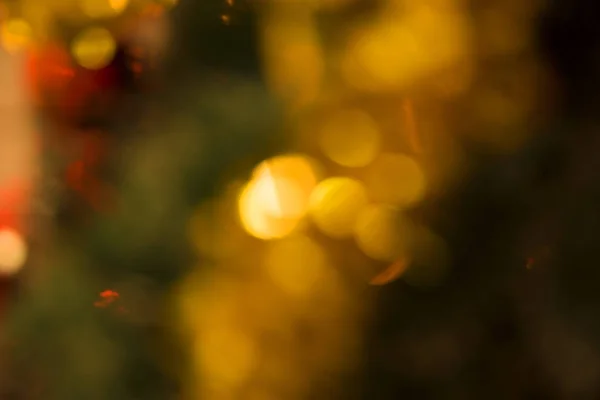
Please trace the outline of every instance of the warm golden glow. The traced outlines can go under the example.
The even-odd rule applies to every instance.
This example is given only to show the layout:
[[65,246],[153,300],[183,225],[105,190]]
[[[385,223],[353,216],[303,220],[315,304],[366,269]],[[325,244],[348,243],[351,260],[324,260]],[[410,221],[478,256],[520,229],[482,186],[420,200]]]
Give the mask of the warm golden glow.
[[211,380],[208,385],[231,387],[240,384],[248,377],[256,363],[256,352],[253,341],[238,330],[228,327],[216,326],[211,327],[204,331],[199,335],[197,343],[198,361],[200,361],[199,370],[204,372],[207,378]]
[[294,186],[296,192],[301,192],[288,204],[277,203],[270,213],[273,215],[283,217],[300,217],[304,215],[307,209],[309,196],[316,185],[320,174],[320,169],[315,161],[303,155],[282,155],[267,160],[258,165],[253,172],[253,180],[269,179],[272,177],[280,178],[285,180]]
[[290,234],[297,226],[299,221],[298,218],[292,218],[279,217],[275,214],[283,214],[281,205],[280,195],[278,190],[283,190],[284,195],[293,201],[300,193],[293,185],[286,181],[277,181],[272,178],[255,181],[251,181],[242,192],[239,202],[239,211],[241,223],[246,231],[251,235],[257,238],[265,240],[280,238]]
[[100,69],[108,65],[112,60],[115,54],[116,48],[115,40],[109,31],[103,28],[88,28],[79,34],[72,43],[72,53],[77,62],[86,69]]
[[367,187],[370,195],[374,201],[401,206],[409,206],[414,204],[421,200],[425,194],[426,182],[424,173],[420,165],[413,159],[405,155],[400,154],[386,153],[379,157],[371,166],[367,178]]
[[346,55],[342,60],[341,68],[347,83],[359,89],[385,91],[402,88],[415,83],[424,78],[464,60],[468,57],[469,34],[466,30],[467,23],[457,12],[443,11],[425,5],[404,8],[403,12],[387,13],[382,20],[360,31],[348,43]]
[[272,239],[284,237],[294,230],[305,215],[308,209],[309,197],[317,181],[316,169],[308,158],[298,155],[280,156],[261,163],[255,170],[251,181],[242,192],[239,203],[239,211],[242,224],[248,233],[260,239]]
[[326,259],[322,249],[315,242],[308,238],[303,236],[294,236],[281,241],[273,242],[268,250],[265,261],[265,265],[268,273],[272,280],[284,291],[292,295],[305,295],[312,289],[322,273],[325,267]]
[[396,210],[390,207],[382,205],[372,205],[367,207],[359,214],[355,228],[355,238],[358,246],[366,255],[375,260],[391,262],[399,257],[404,251],[408,238],[407,226],[401,218]]
[[385,88],[396,87],[405,85],[413,78],[416,71],[420,70],[423,49],[419,47],[412,33],[406,29],[396,20],[389,23],[375,26],[361,33],[351,41],[347,55],[342,66],[345,77],[350,85],[363,89],[379,90]]
[[340,238],[352,235],[358,213],[363,209],[367,203],[367,196],[363,185],[359,182],[350,178],[338,177],[330,178],[320,183],[315,189],[310,199],[310,208],[313,221],[320,230],[332,237]]
[[2,28],[1,32],[2,38],[2,45],[5,50],[12,53],[26,48],[32,43],[33,34],[32,29],[28,22],[22,19],[11,19],[2,24]]
[[93,18],[104,18],[120,14],[124,11],[128,4],[129,0],[82,0],[81,6],[82,10],[88,17]]
[[27,258],[27,246],[21,235],[15,231],[8,229],[0,230],[0,275],[14,275],[22,268]]
[[377,126],[374,120],[366,113],[359,110],[348,110],[336,113],[329,119],[325,123],[320,134],[320,143],[322,151],[333,161],[343,166],[350,167],[363,167],[367,165],[375,158],[380,147],[381,141],[380,134]]

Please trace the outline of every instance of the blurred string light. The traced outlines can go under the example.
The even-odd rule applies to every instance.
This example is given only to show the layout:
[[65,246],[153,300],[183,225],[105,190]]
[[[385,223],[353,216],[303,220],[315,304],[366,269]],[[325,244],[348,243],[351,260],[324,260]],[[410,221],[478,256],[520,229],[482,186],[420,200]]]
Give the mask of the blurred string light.
[[[418,288],[437,287],[447,276],[451,257],[445,239],[410,219],[410,209],[445,189],[464,167],[456,133],[467,125],[476,134],[494,129],[498,138],[486,142],[499,147],[512,131],[533,112],[535,68],[524,67],[521,56],[510,74],[496,71],[493,78],[475,69],[481,55],[515,55],[527,48],[528,41],[518,43],[520,33],[510,32],[512,20],[523,33],[531,2],[496,2],[497,7],[484,7],[483,28],[471,22],[474,11],[463,0],[383,0],[360,19],[342,18],[339,24],[323,18],[359,0],[308,0],[304,2],[269,0],[259,3],[264,70],[271,91],[286,104],[290,125],[305,124],[299,149],[318,159],[327,158],[327,170],[305,155],[285,155],[266,160],[255,169],[236,201],[241,231],[263,241],[246,248],[230,246],[230,257],[221,257],[213,276],[217,279],[239,279],[229,290],[215,290],[211,303],[189,302],[188,319],[197,320],[200,308],[209,322],[194,325],[198,347],[211,347],[195,357],[199,363],[194,376],[210,383],[222,381],[221,387],[206,398],[246,398],[254,394],[266,398],[305,398],[305,389],[320,376],[342,370],[340,364],[351,359],[351,351],[335,346],[360,335],[349,321],[359,321],[356,305],[367,300],[340,278],[355,250],[365,255],[355,262],[367,264],[370,274],[365,283],[381,287],[398,279]],[[241,241],[225,212],[218,212],[210,235],[222,230],[221,236]],[[462,116],[459,124],[444,117],[444,105],[448,102],[465,103],[470,112]],[[308,328],[321,347],[311,353],[294,335],[299,326]],[[242,353],[240,365],[228,365],[224,360],[231,351]],[[233,278],[229,266],[240,263],[253,265]],[[323,369],[328,358],[335,359],[330,370]],[[349,6],[342,15],[353,14]],[[339,317],[349,313],[347,321]],[[226,339],[210,339],[211,335]],[[234,1],[224,0],[231,7]]]
[[98,27],[93,27],[85,30],[75,37],[72,43],[72,52],[73,56],[78,63],[85,68],[94,70],[103,68],[111,62],[116,52],[116,42],[112,35],[107,29]]
[[0,275],[13,275],[20,271],[24,264],[27,258],[28,249],[24,239],[19,233],[13,230],[4,228],[0,230]]

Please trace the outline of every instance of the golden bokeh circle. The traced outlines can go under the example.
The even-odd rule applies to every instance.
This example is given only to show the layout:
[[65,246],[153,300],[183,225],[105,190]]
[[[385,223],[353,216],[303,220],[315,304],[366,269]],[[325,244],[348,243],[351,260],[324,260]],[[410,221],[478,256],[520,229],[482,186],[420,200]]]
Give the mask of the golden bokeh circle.
[[266,240],[281,238],[291,233],[298,225],[306,215],[309,205],[309,199],[318,179],[318,167],[314,161],[308,157],[300,154],[276,156],[259,164],[254,170],[250,181],[239,198],[238,207],[241,222],[245,230],[252,236]]
[[[298,216],[288,217],[284,213],[292,211],[294,215],[299,205],[288,206],[286,201],[281,199],[281,195],[285,196],[293,202],[300,192],[294,189],[294,186],[289,181],[269,179],[260,179],[249,182],[243,190],[239,198],[238,207],[240,220],[244,229],[251,235],[259,239],[266,240],[270,240],[285,237],[295,230],[299,222]],[[278,188],[284,189],[281,193],[277,192]],[[285,208],[280,204],[286,204]]]
[[93,27],[85,30],[76,36],[72,43],[71,48],[73,56],[79,65],[85,68],[94,70],[103,68],[111,62],[115,54],[117,45],[111,33],[106,29],[98,27]]
[[390,153],[387,153],[380,156],[370,167],[367,175],[366,182],[369,194],[374,201],[399,206],[410,206],[420,201],[425,194],[426,186],[426,180],[424,172],[419,163],[407,155]]
[[285,292],[292,295],[302,296],[308,294],[315,285],[326,264],[326,258],[324,253],[320,246],[308,237],[298,235],[274,242],[270,246],[267,252],[265,260],[265,266],[268,274],[274,282]]
[[385,205],[376,204],[365,207],[359,214],[355,227],[355,239],[358,246],[364,254],[373,259],[378,261],[391,262],[399,258],[405,252],[405,248],[409,239],[408,224],[401,216],[396,209]]
[[86,16],[93,19],[105,18],[115,16],[122,13],[128,6],[129,0],[82,0],[81,5],[81,9]]
[[363,209],[367,203],[367,196],[364,186],[359,182],[353,179],[344,177],[333,177],[323,181],[316,187],[311,196],[310,201],[310,212],[315,225],[324,233],[335,238],[341,238],[351,236],[353,232],[358,213]]
[[277,192],[279,196],[290,194],[289,199],[280,199],[277,201],[278,205],[273,205],[271,214],[282,217],[302,217],[306,212],[309,197],[317,182],[320,169],[315,161],[308,157],[300,154],[288,154],[274,157],[259,164],[254,170],[252,176],[253,180],[275,180],[281,184],[272,192]]
[[379,131],[377,125],[371,116],[360,110],[344,110],[336,113],[325,122],[320,133],[320,146],[324,154],[338,164],[347,167],[363,167],[369,164],[376,156],[381,145],[381,140]]

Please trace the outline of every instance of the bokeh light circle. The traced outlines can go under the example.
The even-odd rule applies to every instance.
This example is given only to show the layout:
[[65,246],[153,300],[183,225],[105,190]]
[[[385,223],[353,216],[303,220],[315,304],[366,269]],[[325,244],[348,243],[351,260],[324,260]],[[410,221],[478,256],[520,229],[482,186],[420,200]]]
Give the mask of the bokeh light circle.
[[335,177],[324,180],[320,183],[313,192],[310,199],[310,212],[315,225],[324,233],[335,238],[341,238],[351,236],[353,232],[358,213],[363,209],[367,203],[367,197],[365,189],[361,183],[351,178],[339,177]]
[[239,199],[238,208],[241,222],[244,228],[250,235],[265,240],[281,238],[291,233],[298,225],[305,216],[308,210],[310,196],[317,182],[318,168],[312,160],[302,155],[283,155],[272,158],[261,163],[254,169],[251,180],[243,191]]
[[27,246],[22,236],[16,231],[9,229],[2,229],[0,232],[0,275],[14,275],[22,268],[27,258]]
[[[243,189],[239,199],[238,205],[240,220],[245,230],[251,235],[259,239],[268,240],[280,238],[287,236],[298,226],[299,219],[295,217],[282,217],[284,208],[279,205],[283,203],[280,199],[280,194],[277,192],[278,188],[283,188],[285,195],[292,199],[299,193],[291,183],[283,180],[277,181],[273,179],[261,179],[256,181],[252,181]],[[284,210],[294,210],[295,206]]]
[[305,236],[295,235],[277,242],[273,242],[267,252],[265,260],[265,266],[268,274],[274,282],[286,293],[299,296],[307,294],[314,286],[320,275],[324,270],[326,263],[326,258],[324,253],[317,243]]
[[[270,214],[281,217],[302,217],[306,212],[308,205],[309,196],[317,183],[320,172],[318,167],[315,161],[303,155],[283,155],[274,157],[259,164],[254,170],[252,175],[254,180],[270,180],[275,179],[281,184],[272,191],[271,202],[271,209]],[[282,195],[290,198],[286,199],[276,199]],[[273,201],[275,196],[276,202]]]
[[85,68],[94,70],[106,67],[112,60],[116,51],[116,43],[113,37],[109,31],[103,28],[93,27],[83,31],[73,40],[71,49],[73,56],[79,65]]
[[366,182],[369,194],[374,201],[400,206],[410,206],[420,201],[425,194],[426,186],[426,178],[421,166],[412,158],[402,154],[387,153],[382,155],[370,166]]
[[385,205],[371,205],[360,211],[355,228],[355,239],[358,246],[366,255],[375,260],[389,262],[393,261],[402,255],[409,239],[408,224],[401,217],[396,209]]
[[365,112],[358,110],[345,110],[335,114],[325,122],[320,135],[320,145],[323,152],[326,155],[333,161],[340,165],[347,167],[363,167],[367,165],[375,158],[380,147],[381,141],[379,130],[374,120]]
[[81,7],[82,11],[89,17],[94,19],[99,18],[104,18],[112,16],[117,15],[123,12],[128,5],[129,0],[82,0]]

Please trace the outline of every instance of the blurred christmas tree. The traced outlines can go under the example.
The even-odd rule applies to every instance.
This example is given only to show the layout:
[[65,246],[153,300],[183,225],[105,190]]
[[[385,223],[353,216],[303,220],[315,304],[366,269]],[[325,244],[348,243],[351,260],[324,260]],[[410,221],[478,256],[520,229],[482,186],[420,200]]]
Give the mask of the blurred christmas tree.
[[[472,4],[457,0],[310,0],[293,2],[225,0],[181,1],[26,1],[6,3],[2,34],[3,48],[28,56],[27,79],[40,118],[42,166],[26,227],[0,220],[0,268],[13,275],[22,265],[26,237],[30,247],[27,266],[8,282],[10,307],[3,333],[0,384],[2,398],[87,399],[192,399],[455,398],[574,397],[593,393],[600,363],[589,343],[557,310],[562,298],[552,292],[561,273],[570,289],[593,297],[594,284],[581,284],[559,265],[579,253],[556,232],[569,227],[555,215],[563,204],[573,216],[580,203],[558,196],[565,186],[586,194],[579,169],[561,175],[560,146],[565,134],[543,135],[556,94],[552,72],[565,73],[581,88],[567,67],[551,72],[540,56],[535,25],[541,9],[537,2],[501,1]],[[549,193],[559,198],[550,204],[540,201]]]

